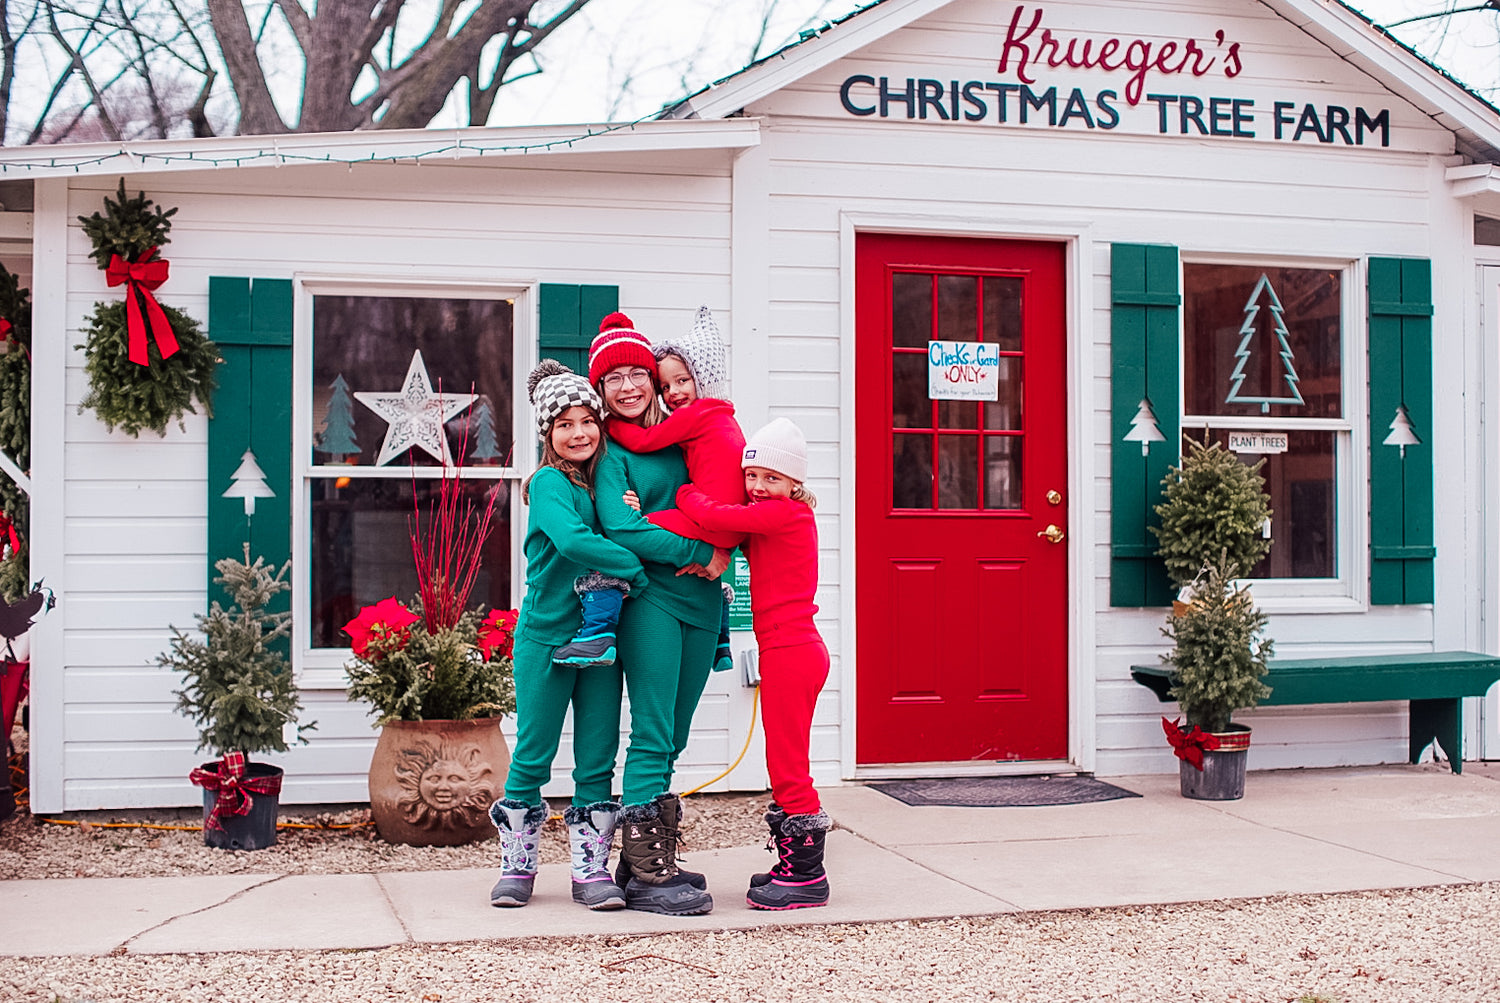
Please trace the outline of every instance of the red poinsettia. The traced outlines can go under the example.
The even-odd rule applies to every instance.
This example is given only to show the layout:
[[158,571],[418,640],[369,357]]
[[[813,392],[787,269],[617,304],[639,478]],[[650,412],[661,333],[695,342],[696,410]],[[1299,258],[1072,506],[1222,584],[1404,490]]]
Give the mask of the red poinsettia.
[[491,611],[479,627],[476,643],[487,660],[492,659],[497,652],[503,658],[511,657],[513,652],[514,633],[518,617],[518,611],[496,609]]
[[403,640],[397,647],[404,646],[404,640],[409,628],[421,619],[393,596],[373,605],[362,608],[357,616],[342,628],[352,639],[352,650],[357,657],[378,656],[379,652],[369,652],[371,643],[399,637]]

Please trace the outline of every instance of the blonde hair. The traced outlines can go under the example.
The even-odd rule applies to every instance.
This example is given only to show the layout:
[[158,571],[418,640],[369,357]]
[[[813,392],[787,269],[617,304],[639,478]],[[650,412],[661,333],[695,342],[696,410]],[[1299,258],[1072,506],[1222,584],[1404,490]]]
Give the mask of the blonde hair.
[[602,422],[598,413],[589,405],[578,405],[585,407],[599,425],[600,431],[598,446],[592,456],[581,465],[563,459],[556,451],[551,437],[557,421],[556,416],[542,437],[542,454],[537,471],[530,475],[523,484],[523,502],[529,504],[529,490],[531,482],[541,469],[549,467],[562,471],[572,483],[585,489],[593,497],[593,484],[597,467],[606,450],[607,437],[602,430]]
[[805,503],[810,508],[816,508],[817,503],[817,499],[814,493],[806,486],[804,482],[795,482],[790,494],[791,500]]

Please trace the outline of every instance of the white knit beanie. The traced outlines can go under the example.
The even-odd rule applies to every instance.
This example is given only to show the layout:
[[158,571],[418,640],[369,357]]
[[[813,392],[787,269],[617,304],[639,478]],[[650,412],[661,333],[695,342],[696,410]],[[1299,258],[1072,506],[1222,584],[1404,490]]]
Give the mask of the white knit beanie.
[[778,472],[800,483],[807,479],[807,450],[805,437],[799,428],[787,418],[777,418],[750,436],[742,453],[742,467],[758,466]]
[[694,380],[698,397],[724,399],[728,391],[727,368],[727,352],[718,328],[707,305],[699,307],[690,333],[678,339],[667,339],[653,345],[653,352],[658,362],[667,354],[675,354],[682,359]]

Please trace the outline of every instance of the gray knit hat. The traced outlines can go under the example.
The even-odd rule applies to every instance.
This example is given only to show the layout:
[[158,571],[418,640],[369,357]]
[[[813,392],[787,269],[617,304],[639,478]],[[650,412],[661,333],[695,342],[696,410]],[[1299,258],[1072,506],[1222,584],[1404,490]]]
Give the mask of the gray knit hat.
[[807,475],[807,450],[805,436],[795,424],[786,418],[777,418],[749,437],[742,455],[742,467],[758,466],[778,472],[798,482],[805,482]]
[[658,362],[668,353],[681,357],[695,382],[698,397],[724,399],[728,393],[727,352],[718,328],[707,305],[699,307],[690,332],[681,338],[664,340],[653,345],[653,352]]
[[529,375],[527,381],[528,396],[536,410],[539,435],[545,438],[554,420],[571,407],[580,406],[591,408],[598,417],[606,412],[602,400],[585,378],[554,359],[543,359]]

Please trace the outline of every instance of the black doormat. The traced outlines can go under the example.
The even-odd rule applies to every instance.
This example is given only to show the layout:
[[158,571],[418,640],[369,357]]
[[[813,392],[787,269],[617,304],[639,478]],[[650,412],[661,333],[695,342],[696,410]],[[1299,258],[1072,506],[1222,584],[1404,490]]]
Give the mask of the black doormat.
[[922,806],[1012,807],[1017,806],[1045,806],[1090,803],[1125,798],[1134,798],[1142,796],[1088,776],[1047,776],[926,779],[872,783],[869,786],[909,805]]

